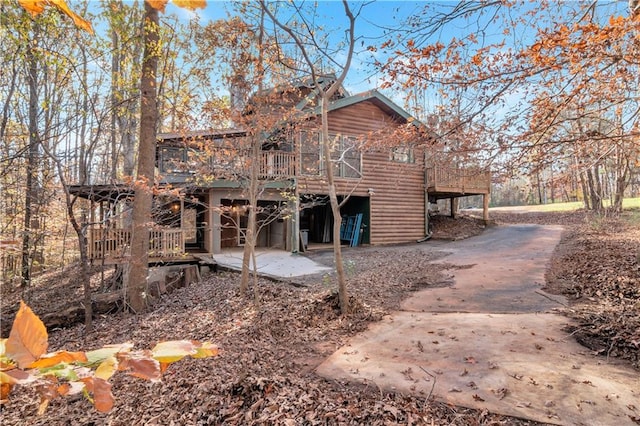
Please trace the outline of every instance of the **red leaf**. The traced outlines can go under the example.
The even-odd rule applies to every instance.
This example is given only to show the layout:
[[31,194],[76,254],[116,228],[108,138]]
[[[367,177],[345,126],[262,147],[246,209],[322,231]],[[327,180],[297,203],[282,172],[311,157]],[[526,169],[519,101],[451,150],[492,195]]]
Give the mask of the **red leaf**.
[[94,377],[87,377],[79,380],[85,384],[87,391],[93,394],[93,402],[96,409],[101,412],[108,412],[113,408],[114,402],[114,398],[111,392],[111,384],[105,380]]
[[160,364],[157,360],[153,359],[150,351],[140,351],[136,352],[117,354],[119,363],[118,370],[123,371],[130,370],[130,374],[136,377],[149,380],[159,380],[161,376],[161,371]]

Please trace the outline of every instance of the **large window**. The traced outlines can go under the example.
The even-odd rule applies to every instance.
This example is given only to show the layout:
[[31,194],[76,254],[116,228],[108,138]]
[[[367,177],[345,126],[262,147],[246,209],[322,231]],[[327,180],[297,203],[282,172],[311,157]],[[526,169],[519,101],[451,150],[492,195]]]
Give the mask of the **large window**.
[[[331,160],[335,176],[339,177],[354,178],[359,178],[362,174],[362,169],[361,152],[358,150],[356,138],[337,134],[330,134],[329,137],[333,147],[331,156]],[[303,175],[319,175],[324,173],[325,167],[321,151],[320,136],[319,132],[305,132],[301,132],[301,170]]]

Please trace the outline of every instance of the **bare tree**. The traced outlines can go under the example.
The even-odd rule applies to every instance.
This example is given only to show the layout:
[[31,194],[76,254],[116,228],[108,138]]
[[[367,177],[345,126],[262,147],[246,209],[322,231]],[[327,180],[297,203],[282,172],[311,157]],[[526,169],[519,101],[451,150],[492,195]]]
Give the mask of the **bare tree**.
[[339,299],[341,312],[346,315],[350,313],[350,306],[341,247],[340,232],[342,220],[340,209],[341,205],[338,199],[332,163],[333,142],[330,138],[328,124],[328,111],[331,98],[342,85],[349,71],[355,48],[356,39],[355,32],[356,17],[346,0],[342,2],[347,23],[346,32],[347,36],[345,60],[338,75],[333,79],[327,82],[313,56],[318,52],[326,57],[330,56],[328,50],[319,44],[314,27],[308,23],[298,6],[293,5],[294,13],[302,20],[302,32],[297,31],[293,26],[277,17],[276,12],[265,1],[261,0],[262,8],[278,28],[288,35],[302,55],[306,70],[311,76],[320,101],[321,111],[321,122],[322,150],[324,161],[327,166],[325,170],[329,197],[333,219],[333,238],[334,260],[337,274]]

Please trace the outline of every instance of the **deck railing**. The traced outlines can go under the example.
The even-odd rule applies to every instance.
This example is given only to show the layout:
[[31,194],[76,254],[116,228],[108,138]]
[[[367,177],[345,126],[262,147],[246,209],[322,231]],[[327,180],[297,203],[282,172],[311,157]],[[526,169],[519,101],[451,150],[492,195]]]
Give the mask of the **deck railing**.
[[291,152],[279,151],[264,151],[261,156],[260,173],[259,173],[261,177],[288,177],[295,176],[296,172],[295,166],[296,164],[295,154]]
[[[264,179],[295,176],[296,170],[296,155],[292,152],[273,150],[262,151],[259,160],[259,178]],[[246,153],[241,151],[234,153],[224,153],[224,155],[214,155],[209,158],[208,167],[215,175],[225,176],[226,175],[233,175],[248,176],[250,173],[250,159]]]
[[[131,234],[130,230],[120,229],[111,229],[93,228],[88,230],[87,234],[88,256],[90,260],[106,258],[110,258],[114,259],[123,258],[130,254]],[[185,253],[184,234],[181,229],[169,228],[164,229],[154,229],[150,231],[149,254],[150,257],[161,257],[165,258],[180,257]]]
[[478,169],[468,168],[448,168],[435,166],[427,169],[427,187],[434,190],[443,189],[455,189],[461,192],[487,192],[490,190],[491,178],[490,172]]

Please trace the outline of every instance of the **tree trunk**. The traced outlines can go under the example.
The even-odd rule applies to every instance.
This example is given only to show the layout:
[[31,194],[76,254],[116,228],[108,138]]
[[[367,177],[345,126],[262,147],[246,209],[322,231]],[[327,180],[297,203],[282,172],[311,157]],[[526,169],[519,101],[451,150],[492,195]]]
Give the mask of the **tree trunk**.
[[141,111],[138,162],[132,218],[131,265],[126,291],[129,307],[134,313],[139,313],[145,310],[146,304],[149,246],[149,227],[151,220],[152,198],[152,190],[154,179],[157,107],[156,76],[158,64],[158,53],[159,35],[158,31],[159,19],[158,11],[145,2],[144,29],[144,53],[141,82]]
[[622,207],[624,196],[624,194],[629,182],[629,176],[631,175],[631,171],[629,166],[629,162],[628,158],[623,159],[625,160],[621,160],[618,166],[617,174],[615,182],[615,192],[613,201],[612,206],[612,210],[617,213],[622,212]]
[[594,175],[594,171],[590,168],[587,168],[586,172],[587,176],[587,182],[588,188],[591,207],[591,210],[598,212],[601,212],[602,208],[602,203],[600,199],[598,194]]
[[110,176],[112,181],[115,182],[117,178],[118,148],[117,147],[117,118],[118,110],[117,106],[118,102],[118,96],[117,96],[121,56],[120,51],[118,31],[113,27],[111,31],[112,45],[112,59],[111,63],[112,67],[111,72],[111,111],[110,132],[111,154],[111,159]]
[[338,291],[341,313],[347,316],[350,312],[349,296],[346,285],[346,281],[341,246],[340,232],[342,221],[339,202],[338,202],[333,169],[331,159],[331,141],[329,140],[328,121],[328,106],[329,100],[325,92],[321,99],[322,113],[322,145],[329,196],[333,219],[333,240],[334,262],[336,269],[338,284]]
[[[22,286],[25,288],[29,287],[31,279],[31,251],[33,243],[32,240],[32,209],[34,204],[37,200],[37,186],[38,188],[37,175],[38,151],[40,140],[38,126],[38,65],[35,53],[36,46],[35,45],[37,37],[33,36],[30,47],[27,50],[27,60],[29,65],[28,76],[29,98],[28,118],[29,138],[28,154],[27,158],[25,199],[23,229],[22,254],[22,262],[21,266],[22,276]],[[38,32],[37,25],[34,24],[34,34]]]
[[584,207],[586,210],[590,210],[591,206],[589,196],[589,192],[587,184],[585,178],[585,173],[581,172],[579,172],[579,177],[583,198]]

